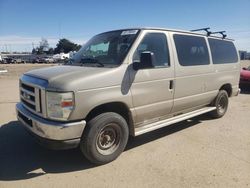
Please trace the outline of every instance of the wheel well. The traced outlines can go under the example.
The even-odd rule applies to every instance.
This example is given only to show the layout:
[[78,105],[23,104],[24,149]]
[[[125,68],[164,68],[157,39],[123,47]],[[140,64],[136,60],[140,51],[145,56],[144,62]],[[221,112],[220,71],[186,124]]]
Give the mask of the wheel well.
[[232,94],[232,88],[231,84],[225,84],[219,89],[221,90],[225,90],[227,93],[230,98]]
[[110,102],[112,103],[108,103],[100,105],[91,110],[85,118],[86,122],[90,121],[91,119],[102,113],[109,112],[113,112],[117,113],[123,117],[126,121],[129,127],[129,130],[130,134],[133,134],[134,130],[133,129],[133,123],[132,116],[129,109],[126,104],[125,104],[121,102]]

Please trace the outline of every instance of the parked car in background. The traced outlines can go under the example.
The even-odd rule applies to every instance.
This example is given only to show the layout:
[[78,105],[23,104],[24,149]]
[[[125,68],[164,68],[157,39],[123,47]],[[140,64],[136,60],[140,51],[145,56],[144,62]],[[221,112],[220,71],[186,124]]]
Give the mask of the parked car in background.
[[8,57],[4,57],[2,60],[1,62],[0,60],[0,63],[5,64],[19,64],[26,63],[26,60],[25,60],[21,58]]
[[32,62],[32,63],[36,64],[34,63],[43,63],[44,62],[41,57],[37,57],[33,59]]
[[2,63],[5,64],[14,64],[15,62],[13,58],[9,57],[5,57],[4,59],[3,57]]
[[19,64],[26,63],[23,59],[19,58],[13,58],[13,63],[15,64]]
[[32,59],[32,63],[40,63],[38,64],[43,63],[48,63],[46,64],[51,63],[55,63],[56,62],[55,58],[54,60],[52,56],[45,56],[43,57],[37,57]]
[[246,68],[246,67],[243,68],[240,73],[240,87],[250,87],[250,66]]
[[54,63],[56,61],[52,58],[54,57],[46,57],[44,59],[46,64],[47,63]]

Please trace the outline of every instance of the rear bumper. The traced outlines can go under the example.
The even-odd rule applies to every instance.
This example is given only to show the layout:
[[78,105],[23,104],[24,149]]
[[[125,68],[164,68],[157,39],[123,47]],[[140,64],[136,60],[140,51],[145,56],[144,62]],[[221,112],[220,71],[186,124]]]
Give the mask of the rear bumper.
[[55,149],[67,149],[77,147],[79,143],[84,129],[86,125],[86,121],[82,120],[83,121],[73,122],[61,122],[53,121],[42,118],[35,115],[29,111],[20,103],[19,102],[16,106],[17,117],[18,119],[24,126],[39,142],[39,143],[48,148]]
[[241,91],[241,90],[238,85],[233,87],[232,88],[232,96],[238,96]]

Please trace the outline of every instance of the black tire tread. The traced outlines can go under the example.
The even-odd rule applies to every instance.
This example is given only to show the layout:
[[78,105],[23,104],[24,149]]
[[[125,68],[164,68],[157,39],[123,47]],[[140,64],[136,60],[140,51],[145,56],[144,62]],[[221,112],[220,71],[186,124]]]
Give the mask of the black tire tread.
[[217,96],[214,101],[213,100],[212,106],[215,106],[216,108],[216,110],[210,112],[210,116],[213,118],[220,118],[224,116],[227,110],[228,106],[228,102],[227,101],[227,106],[225,112],[222,114],[220,114],[218,110],[217,105],[219,101],[217,100],[219,99],[221,95],[226,95],[228,101],[228,93],[224,90],[220,90]]
[[[95,117],[88,122],[81,139],[80,148],[84,156],[91,162],[98,165],[105,164],[114,160],[122,153],[125,148],[128,138],[129,133],[128,128],[128,126],[126,120],[120,115],[116,113],[112,112],[107,112],[99,115]],[[103,122],[109,121],[110,119],[114,119],[114,121],[118,121],[124,129],[124,140],[125,144],[123,143],[113,154],[106,156],[100,157],[100,153],[99,155],[94,151],[93,146],[94,141],[93,140],[95,133],[99,126],[102,126]]]

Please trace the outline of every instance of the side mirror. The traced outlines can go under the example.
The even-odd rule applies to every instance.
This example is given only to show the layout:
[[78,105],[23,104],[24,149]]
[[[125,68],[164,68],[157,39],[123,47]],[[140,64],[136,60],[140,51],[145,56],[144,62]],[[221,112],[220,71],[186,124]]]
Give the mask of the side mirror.
[[247,70],[247,68],[245,67],[241,68],[244,70]]
[[140,62],[134,62],[133,65],[134,70],[145,69],[149,69],[154,67],[153,63],[154,59],[154,53],[149,51],[145,51],[141,53],[140,58]]

